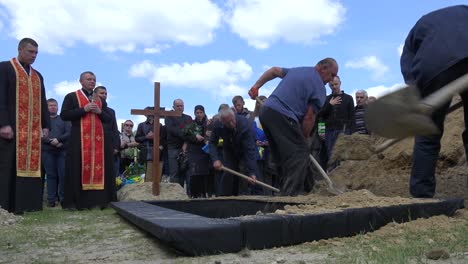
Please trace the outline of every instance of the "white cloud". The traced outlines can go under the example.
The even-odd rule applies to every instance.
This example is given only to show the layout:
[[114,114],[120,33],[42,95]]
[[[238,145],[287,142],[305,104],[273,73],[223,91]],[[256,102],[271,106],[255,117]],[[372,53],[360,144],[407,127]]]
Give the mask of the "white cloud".
[[220,85],[219,89],[215,89],[213,92],[216,98],[224,98],[226,95],[227,94],[235,96],[236,95],[245,94],[246,88],[231,83],[231,84],[224,85]]
[[244,88],[238,85],[239,82],[247,80],[252,76],[252,68],[244,60],[230,61],[211,60],[203,63],[190,63],[163,65],[156,65],[146,60],[138,64],[132,65],[129,71],[130,76],[148,78],[151,82],[156,81],[163,82],[165,86],[171,86],[198,89],[210,92],[215,97],[223,96],[224,97],[240,94],[246,94],[247,87]]
[[397,49],[398,55],[400,57],[401,57],[403,50],[404,44],[400,44]]
[[[376,86],[365,89],[367,91],[368,95],[369,96],[373,96],[377,98],[381,97],[389,93],[393,92],[402,88],[403,87],[405,87],[405,84],[401,83],[400,83],[389,86],[383,86],[385,85]],[[352,95],[354,96],[355,92],[355,90]]]
[[54,93],[62,97],[63,97],[68,94],[68,93],[73,92],[81,88],[82,87],[79,81],[63,81],[56,84],[55,84],[53,89]]
[[106,1],[102,0],[65,1],[57,0],[38,1],[28,0],[19,1],[15,0],[0,0],[8,14],[4,22],[8,28],[9,34],[19,39],[28,36],[34,38],[39,42],[41,50],[52,53],[63,53],[64,48],[81,43],[98,47],[105,51],[111,52],[116,51],[132,52],[138,49],[153,51],[159,45],[166,45],[170,43],[182,43],[195,46],[207,44],[213,40],[214,36],[213,31],[221,25],[222,10],[209,0],[194,0],[190,1],[178,0],[167,1],[163,0],[140,0],[136,2],[121,0]]
[[295,0],[292,2],[281,0],[257,0],[253,1],[241,0],[231,0],[230,5],[231,11],[227,18],[227,23],[231,26],[231,30],[243,39],[247,40],[248,44],[258,49],[266,49],[273,43],[280,40],[292,43],[307,43],[320,42],[321,37],[334,33],[338,27],[344,20],[344,16],[346,11],[342,4],[334,0],[317,0],[313,1],[305,0]]
[[158,44],[153,47],[144,48],[143,52],[147,54],[157,54],[161,53],[162,50],[170,48],[170,45],[167,44],[163,45],[158,45]]
[[377,80],[382,78],[389,69],[388,67],[375,56],[368,56],[345,62],[345,67],[353,69],[364,69],[372,72],[373,74],[372,78]]
[[[59,98],[63,98],[69,93],[74,92],[81,88],[82,86],[79,81],[69,81],[65,80],[60,82],[53,85],[53,87],[52,91],[47,91],[47,97],[56,96]],[[107,98],[107,102],[109,102],[114,96],[110,93]],[[96,82],[96,86],[101,86],[102,84],[98,82],[97,84]]]

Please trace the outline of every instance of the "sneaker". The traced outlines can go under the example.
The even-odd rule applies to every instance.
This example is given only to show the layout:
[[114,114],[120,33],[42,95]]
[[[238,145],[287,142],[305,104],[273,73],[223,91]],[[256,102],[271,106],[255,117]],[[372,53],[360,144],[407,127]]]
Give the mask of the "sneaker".
[[56,205],[56,203],[54,202],[48,202],[47,205],[47,207],[55,207]]

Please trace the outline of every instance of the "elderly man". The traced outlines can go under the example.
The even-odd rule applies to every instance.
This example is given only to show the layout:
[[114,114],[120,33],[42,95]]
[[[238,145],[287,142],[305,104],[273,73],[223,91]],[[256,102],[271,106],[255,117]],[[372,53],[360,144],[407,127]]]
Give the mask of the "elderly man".
[[364,90],[357,90],[355,94],[356,103],[355,112],[355,132],[359,133],[360,134],[369,134],[369,131],[368,131],[366,126],[364,117],[366,108],[367,106],[368,95],[366,91]]
[[[240,115],[235,114],[233,110],[229,108],[220,110],[219,115],[219,121],[215,121],[209,141],[209,150],[211,158],[213,162],[213,166],[216,170],[220,170],[226,163],[226,167],[238,171],[239,169],[239,163],[243,161],[248,175],[252,178],[253,183],[256,179],[257,172],[256,157],[256,151],[255,136],[252,124],[248,119]],[[219,188],[221,196],[239,195],[239,178],[229,173],[225,172],[220,175],[221,179]],[[223,163],[220,159],[217,146],[220,138],[223,138]]]
[[274,158],[280,170],[280,181],[282,195],[296,195],[310,191],[313,185],[313,175],[307,142],[315,122],[315,116],[325,102],[326,94],[325,84],[329,82],[337,75],[338,69],[337,62],[332,58],[327,58],[318,62],[315,67],[301,67],[288,69],[286,68],[272,67],[263,74],[252,87],[249,92],[250,97],[254,99],[258,96],[258,90],[267,82],[278,77],[282,80],[265,103],[260,114],[260,120],[267,138]]
[[171,183],[178,183],[183,187],[186,179],[185,172],[179,171],[177,159],[180,153],[186,151],[186,144],[184,144],[183,128],[188,124],[192,122],[191,116],[183,114],[184,110],[184,103],[182,99],[175,99],[173,102],[173,110],[181,112],[183,116],[170,116],[165,118],[165,123],[167,134],[168,160],[170,177]]

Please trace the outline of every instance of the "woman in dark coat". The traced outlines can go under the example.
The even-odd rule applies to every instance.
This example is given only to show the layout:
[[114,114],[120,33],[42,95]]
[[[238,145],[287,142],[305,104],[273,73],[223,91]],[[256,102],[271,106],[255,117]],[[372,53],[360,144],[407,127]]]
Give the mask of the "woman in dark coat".
[[209,154],[202,149],[207,143],[209,138],[205,136],[207,122],[207,118],[205,114],[204,107],[200,105],[196,105],[194,110],[195,118],[193,122],[187,125],[184,129],[184,135],[187,146],[188,169],[187,174],[188,180],[188,193],[193,198],[206,197],[206,195],[212,193],[212,183],[213,179],[210,175],[210,168],[211,164]]

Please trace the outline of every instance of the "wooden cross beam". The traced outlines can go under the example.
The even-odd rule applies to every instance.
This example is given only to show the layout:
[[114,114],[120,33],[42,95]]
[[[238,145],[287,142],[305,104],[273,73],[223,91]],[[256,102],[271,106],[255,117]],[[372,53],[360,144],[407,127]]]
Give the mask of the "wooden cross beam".
[[154,116],[153,127],[153,134],[154,132],[153,143],[153,180],[152,191],[155,196],[160,195],[160,176],[159,172],[160,168],[159,161],[160,157],[159,152],[160,130],[160,126],[159,119],[168,116],[181,116],[182,113],[178,111],[165,111],[160,109],[160,83],[155,81],[154,86],[154,110],[149,110],[131,109],[131,115],[149,115]]

